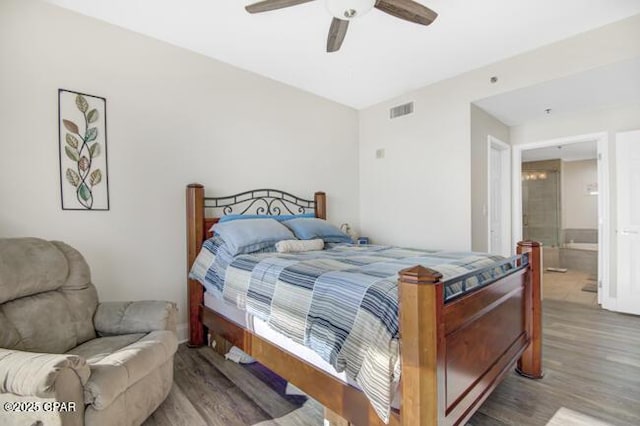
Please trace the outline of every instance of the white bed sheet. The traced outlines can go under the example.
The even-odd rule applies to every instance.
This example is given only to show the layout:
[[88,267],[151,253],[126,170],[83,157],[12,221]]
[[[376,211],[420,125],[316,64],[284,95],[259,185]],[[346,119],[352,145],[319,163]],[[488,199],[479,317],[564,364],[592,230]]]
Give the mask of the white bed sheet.
[[249,329],[260,337],[293,354],[343,382],[355,387],[359,387],[352,380],[348,379],[345,372],[339,373],[330,364],[325,361],[317,354],[310,349],[297,343],[272,329],[263,321],[212,295],[208,292],[205,292],[204,299],[206,306],[221,314],[239,325]]
[[[330,364],[325,361],[317,354],[310,349],[277,332],[269,327],[267,323],[255,317],[206,291],[205,290],[204,301],[205,306],[213,310],[239,325],[250,330],[260,337],[296,356],[300,358],[344,383],[354,387],[360,389],[358,385],[352,380],[348,378],[345,372],[337,372]],[[395,393],[391,406],[396,409],[400,409],[400,388]]]

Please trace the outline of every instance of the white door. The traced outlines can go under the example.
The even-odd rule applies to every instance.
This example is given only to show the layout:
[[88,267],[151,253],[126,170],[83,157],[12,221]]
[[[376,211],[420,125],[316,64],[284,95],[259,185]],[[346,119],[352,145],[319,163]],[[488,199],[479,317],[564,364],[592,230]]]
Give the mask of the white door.
[[633,131],[616,134],[617,227],[617,311],[635,314],[640,314],[640,131]]
[[510,158],[509,145],[494,138],[489,135],[488,149],[489,147],[488,164],[489,173],[488,182],[488,213],[487,211],[489,232],[488,239],[488,253],[510,256],[511,252],[511,238],[510,234],[511,222]]
[[503,251],[502,243],[503,239],[502,232],[502,205],[503,201],[502,186],[503,172],[502,168],[501,155],[500,151],[492,147],[490,152],[491,158],[490,164],[491,168],[490,179],[490,206],[489,210],[490,232],[490,239],[489,252],[499,254]]

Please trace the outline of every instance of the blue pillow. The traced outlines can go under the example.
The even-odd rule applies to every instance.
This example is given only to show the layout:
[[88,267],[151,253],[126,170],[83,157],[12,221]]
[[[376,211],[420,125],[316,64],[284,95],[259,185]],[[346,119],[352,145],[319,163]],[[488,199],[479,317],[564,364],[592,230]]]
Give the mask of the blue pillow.
[[250,253],[258,251],[274,245],[278,242],[284,240],[295,239],[295,237],[289,229],[270,217],[269,219],[251,219],[234,221],[223,223],[219,223],[214,226],[214,232],[223,239],[229,251],[232,256],[245,253]]
[[292,231],[298,239],[305,240],[315,239],[319,238],[323,239],[325,243],[351,243],[352,241],[351,237],[338,229],[337,227],[321,219],[315,218],[298,218],[281,222],[284,225]]
[[218,223],[230,222],[230,221],[250,219],[265,219],[270,218],[280,222],[296,218],[314,218],[316,214],[312,213],[282,215],[265,215],[253,214],[249,215],[237,214],[232,214],[223,216],[220,218]]

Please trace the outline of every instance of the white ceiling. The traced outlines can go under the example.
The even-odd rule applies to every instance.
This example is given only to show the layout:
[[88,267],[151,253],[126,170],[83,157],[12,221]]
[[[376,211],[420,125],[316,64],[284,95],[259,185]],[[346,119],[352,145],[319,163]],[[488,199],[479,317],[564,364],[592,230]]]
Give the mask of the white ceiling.
[[[542,119],[551,116],[574,114],[586,111],[635,104],[640,105],[640,59],[634,59],[597,68],[581,73],[483,99],[475,102],[475,104],[507,125],[516,126],[530,121]],[[552,110],[547,115],[546,109]]]
[[583,160],[596,159],[597,155],[597,141],[587,141],[585,142],[581,142],[549,147],[526,150],[522,150],[522,161],[537,161],[559,159],[566,161],[578,161]]
[[325,53],[326,40],[331,18],[321,0],[281,10],[252,15],[245,12],[244,5],[254,2],[249,0],[48,0],[46,1],[203,54],[353,107],[362,108],[417,88],[561,39],[640,13],[640,0],[418,0],[440,14],[438,18],[429,28],[409,23],[375,10],[352,22],[341,51],[330,54]]

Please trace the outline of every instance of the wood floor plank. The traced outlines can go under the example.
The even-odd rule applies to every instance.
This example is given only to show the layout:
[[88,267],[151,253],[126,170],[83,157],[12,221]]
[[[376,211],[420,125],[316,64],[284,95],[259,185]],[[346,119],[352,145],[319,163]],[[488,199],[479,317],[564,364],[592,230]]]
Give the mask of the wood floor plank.
[[188,398],[199,413],[211,425],[236,425],[240,426],[248,424],[269,419],[268,414],[262,410],[212,365],[206,362],[198,354],[197,350],[191,350],[182,345],[176,358],[176,363],[179,367],[174,378],[175,382]]
[[247,395],[253,401],[273,418],[278,418],[285,415],[298,408],[292,403],[282,397],[266,383],[246,368],[237,368],[237,365],[226,360],[207,348],[202,348],[198,350],[200,355],[202,356],[215,367],[231,381],[235,383],[243,383],[242,389]]
[[509,426],[509,424],[488,416],[478,411],[468,423],[467,426]]
[[[578,417],[605,422],[613,426],[640,426],[640,317],[619,314],[598,309],[587,303],[574,303],[546,298],[543,304],[544,326],[544,340],[543,344],[545,377],[540,380],[529,380],[510,372],[469,422],[473,426],[545,426],[563,406]],[[286,397],[282,391],[282,382],[274,383],[274,376],[254,367],[247,368],[226,360],[208,348],[190,349],[181,344],[176,357],[174,387],[167,401],[145,422],[145,426],[198,425],[319,426],[323,424],[323,407],[312,399]]]
[[208,422],[202,417],[187,397],[176,384],[174,384],[167,398],[160,409],[156,410],[147,421],[147,424],[153,424],[157,426],[207,426]]

